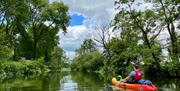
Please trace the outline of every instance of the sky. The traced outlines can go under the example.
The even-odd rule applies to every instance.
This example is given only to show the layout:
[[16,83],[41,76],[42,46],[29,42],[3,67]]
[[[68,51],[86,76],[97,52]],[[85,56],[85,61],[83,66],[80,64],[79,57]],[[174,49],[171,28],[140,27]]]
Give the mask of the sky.
[[75,50],[78,49],[83,42],[83,40],[87,38],[91,38],[94,31],[93,28],[98,25],[105,24],[109,23],[113,18],[115,12],[114,11],[114,0],[51,0],[54,1],[58,1],[62,2],[69,7],[69,14],[71,18],[70,23],[70,24],[67,29],[67,33],[65,34],[61,32],[59,33],[60,37],[60,45],[64,50],[69,58],[72,59],[75,57]]
[[[92,38],[95,31],[94,32],[94,28],[100,25],[104,25],[108,24],[112,20],[115,15],[115,11],[114,0],[49,0],[52,1],[57,1],[62,2],[69,7],[69,16],[71,17],[70,24],[67,28],[67,33],[65,34],[61,32],[59,33],[60,39],[60,45],[64,50],[69,58],[72,59],[75,57],[75,50],[79,48],[80,48],[80,46],[86,38]],[[143,2],[143,0],[137,0],[135,6],[133,6],[135,9],[142,10],[153,7],[152,4],[148,3],[143,3],[142,5],[138,4]],[[164,38],[164,36],[161,37]],[[163,33],[162,35],[164,35]],[[167,36],[167,33],[166,34]]]

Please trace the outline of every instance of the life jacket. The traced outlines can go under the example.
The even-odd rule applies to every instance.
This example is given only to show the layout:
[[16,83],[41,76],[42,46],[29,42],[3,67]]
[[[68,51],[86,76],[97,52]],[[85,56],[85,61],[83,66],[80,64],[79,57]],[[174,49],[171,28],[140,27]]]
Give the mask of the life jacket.
[[[139,70],[135,70],[135,77],[134,75],[133,80],[137,81],[141,79],[142,79],[142,72],[138,69]],[[141,75],[138,75],[139,74]]]

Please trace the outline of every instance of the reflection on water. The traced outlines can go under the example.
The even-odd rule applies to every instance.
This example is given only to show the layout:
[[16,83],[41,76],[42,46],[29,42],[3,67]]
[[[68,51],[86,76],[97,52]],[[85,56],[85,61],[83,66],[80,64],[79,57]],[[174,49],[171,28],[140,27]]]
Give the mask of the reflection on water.
[[60,91],[68,91],[72,90],[76,91],[78,86],[78,84],[72,80],[70,79],[72,79],[71,76],[72,75],[67,75],[69,76],[64,76],[60,81],[60,83],[62,83],[60,86]]
[[97,74],[84,73],[76,72],[72,72],[68,75],[63,77],[60,81],[61,85],[60,87],[60,91],[112,91],[111,89],[113,88],[106,86],[102,80],[100,80]]
[[180,91],[180,79],[170,79],[164,78],[161,78],[157,79],[152,79],[152,80],[157,87],[158,87],[158,91]]
[[[5,80],[0,82],[0,91],[112,91],[112,88],[110,82],[109,83],[109,84],[104,83],[102,79],[96,74],[85,73],[75,72],[66,72],[62,71],[64,72],[56,72],[50,73],[47,75],[34,78],[17,78]],[[165,79],[151,79],[156,86],[158,87],[158,91],[180,91],[180,80],[176,79],[171,80]],[[121,91],[123,91],[122,89]]]

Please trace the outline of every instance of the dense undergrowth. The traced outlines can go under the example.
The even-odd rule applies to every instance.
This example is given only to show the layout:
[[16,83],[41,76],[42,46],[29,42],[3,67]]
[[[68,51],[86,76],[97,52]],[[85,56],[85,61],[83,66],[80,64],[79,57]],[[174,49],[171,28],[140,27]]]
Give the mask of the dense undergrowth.
[[33,60],[35,61],[29,60],[25,60],[14,62],[16,61],[0,61],[0,79],[11,78],[17,76],[17,77],[22,76],[28,76],[37,75],[37,76],[46,72],[50,71],[48,67],[49,66],[47,66],[44,64],[42,59],[37,59],[39,60]]
[[76,58],[75,57],[75,61],[74,59],[72,63],[71,62],[71,67],[73,70],[77,70],[85,72],[93,72],[98,71],[102,68],[104,64],[103,63],[104,57],[97,51],[89,53],[88,53],[85,55],[80,56]]

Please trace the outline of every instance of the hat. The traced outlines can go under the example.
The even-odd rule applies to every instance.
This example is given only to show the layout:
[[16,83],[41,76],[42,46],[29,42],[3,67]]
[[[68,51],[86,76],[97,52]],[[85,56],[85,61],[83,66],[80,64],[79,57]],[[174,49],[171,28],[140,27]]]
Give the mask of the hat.
[[138,65],[136,64],[134,64],[134,66],[137,70],[138,69]]

